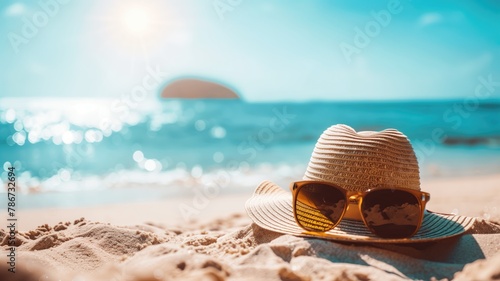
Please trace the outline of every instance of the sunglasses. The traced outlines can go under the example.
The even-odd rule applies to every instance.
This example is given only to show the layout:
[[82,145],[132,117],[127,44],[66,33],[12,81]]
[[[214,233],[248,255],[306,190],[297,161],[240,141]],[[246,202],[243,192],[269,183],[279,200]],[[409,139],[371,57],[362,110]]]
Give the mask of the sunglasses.
[[300,227],[308,231],[319,232],[329,231],[338,225],[346,213],[349,204],[357,204],[362,221],[372,233],[383,238],[407,238],[413,236],[419,229],[422,223],[426,203],[430,200],[430,194],[425,192],[410,189],[382,188],[371,189],[364,192],[350,192],[334,184],[318,181],[298,181],[289,185],[293,195],[293,207],[295,220]]

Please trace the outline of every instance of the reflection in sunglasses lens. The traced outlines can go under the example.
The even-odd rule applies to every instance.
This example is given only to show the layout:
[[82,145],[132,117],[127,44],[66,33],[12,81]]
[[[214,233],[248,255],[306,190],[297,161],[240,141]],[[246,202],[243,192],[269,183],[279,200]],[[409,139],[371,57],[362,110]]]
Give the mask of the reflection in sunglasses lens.
[[421,212],[418,199],[412,194],[402,190],[383,189],[372,191],[365,196],[361,207],[363,216],[368,227],[377,235],[386,238],[401,238],[410,237],[416,230],[421,219]]
[[303,186],[299,190],[295,204],[296,215],[298,223],[305,229],[312,231],[327,231],[333,228],[340,219],[346,206],[346,199],[344,193],[334,187],[326,185],[310,183]]

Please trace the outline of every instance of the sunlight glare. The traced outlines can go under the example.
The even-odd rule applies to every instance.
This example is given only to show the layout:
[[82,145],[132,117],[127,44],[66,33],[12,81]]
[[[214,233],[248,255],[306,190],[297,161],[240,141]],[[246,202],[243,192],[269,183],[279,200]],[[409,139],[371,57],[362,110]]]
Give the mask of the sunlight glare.
[[122,16],[122,20],[125,27],[133,34],[140,35],[147,31],[151,24],[150,15],[145,9],[138,7],[131,7],[124,11]]

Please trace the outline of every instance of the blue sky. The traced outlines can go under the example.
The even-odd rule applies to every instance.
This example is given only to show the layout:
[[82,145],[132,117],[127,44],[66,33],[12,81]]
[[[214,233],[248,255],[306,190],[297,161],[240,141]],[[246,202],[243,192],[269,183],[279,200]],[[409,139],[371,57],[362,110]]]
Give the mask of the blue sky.
[[[473,94],[479,76],[492,75],[494,81],[500,81],[500,1],[341,1],[231,0],[123,1],[73,0],[9,1],[0,3],[0,62],[0,97],[115,97],[129,93],[154,69],[162,81],[151,90],[156,94],[165,81],[181,76],[199,76],[223,81],[235,88],[249,101],[287,100],[379,100],[404,99],[459,99]],[[500,98],[500,90],[492,97]]]

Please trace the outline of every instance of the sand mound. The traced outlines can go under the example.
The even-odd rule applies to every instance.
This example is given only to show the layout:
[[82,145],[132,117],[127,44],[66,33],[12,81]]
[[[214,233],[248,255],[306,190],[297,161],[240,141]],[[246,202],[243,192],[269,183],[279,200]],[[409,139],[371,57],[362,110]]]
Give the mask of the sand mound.
[[[4,261],[0,266],[0,280],[227,280],[395,280],[445,278],[492,280],[500,276],[500,229],[497,224],[486,221],[479,221],[473,232],[457,238],[430,244],[400,245],[357,245],[277,234],[253,225],[245,215],[233,215],[226,218],[204,223],[192,223],[188,226],[168,227],[152,223],[130,226],[117,226],[80,219],[73,222],[60,223],[54,226],[43,225],[32,231],[18,233],[16,243],[18,244],[16,274],[8,273]],[[1,247],[7,248],[6,231],[0,231]]]

